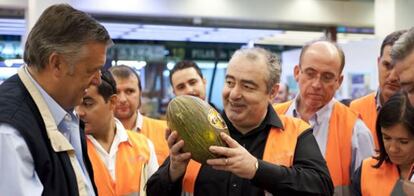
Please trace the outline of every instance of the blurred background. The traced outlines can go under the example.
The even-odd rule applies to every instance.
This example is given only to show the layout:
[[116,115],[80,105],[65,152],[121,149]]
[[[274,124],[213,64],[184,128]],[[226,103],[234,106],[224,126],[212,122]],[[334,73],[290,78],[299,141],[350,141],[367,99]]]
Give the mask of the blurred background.
[[337,99],[354,99],[375,90],[378,82],[377,69],[377,59],[381,42],[388,33],[413,26],[414,15],[411,11],[414,6],[414,1],[406,0],[239,0],[69,0],[62,1],[43,0],[0,0],[0,83],[15,73],[22,64],[23,46],[28,32],[44,9],[55,3],[67,3],[90,14],[107,28],[115,44],[108,52],[106,67],[123,64],[133,67],[140,74],[143,87],[143,101],[141,113],[157,118],[162,118],[169,100],[174,96],[168,79],[169,71],[175,63],[183,59],[195,61],[200,67],[207,81],[207,96],[210,102],[214,103],[218,108],[222,108],[221,94],[227,63],[233,52],[242,47],[260,46],[280,55],[282,63],[282,82],[289,85],[291,99],[298,91],[293,75],[293,67],[297,64],[301,47],[307,42],[322,38],[327,38],[337,42],[343,47],[346,58],[344,73],[344,81],[336,96]]

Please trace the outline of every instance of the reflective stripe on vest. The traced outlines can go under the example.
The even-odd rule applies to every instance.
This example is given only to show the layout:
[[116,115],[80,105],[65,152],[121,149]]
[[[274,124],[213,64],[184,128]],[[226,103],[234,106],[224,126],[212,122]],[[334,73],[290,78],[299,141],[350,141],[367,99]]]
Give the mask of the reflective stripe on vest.
[[350,103],[350,106],[351,110],[359,114],[360,114],[361,118],[370,130],[375,144],[375,148],[378,149],[378,141],[376,131],[376,122],[377,114],[376,95],[376,91],[365,96],[355,100]]
[[95,147],[91,141],[87,139],[88,154],[90,158],[95,175],[94,176],[95,181],[98,191],[98,195],[139,195],[144,192],[143,188],[146,182],[147,178],[144,173],[142,173],[149,160],[149,148],[147,138],[143,135],[139,133],[131,131],[127,131],[129,141],[120,143],[118,147],[118,151],[116,155],[115,172],[116,179],[114,181],[104,163],[97,152]]
[[[296,118],[287,117],[283,115],[278,115],[283,125],[284,129],[282,130],[276,127],[272,127],[267,138],[263,156],[263,160],[274,164],[281,165],[288,167],[292,166],[298,136],[304,131],[310,127],[306,122]],[[201,167],[201,164],[195,161],[191,160],[190,161],[183,179],[183,191],[182,196],[190,196],[194,195],[195,183],[198,174]],[[266,192],[265,195],[272,195]]]
[[29,77],[24,69],[25,69],[26,65],[18,69],[18,75],[24,85],[30,94],[35,103],[38,108],[44,122],[47,134],[50,141],[52,147],[55,152],[65,152],[67,153],[74,172],[76,177],[77,184],[78,190],[80,196],[84,196],[88,195],[87,190],[86,184],[83,177],[82,173],[82,169],[79,164],[73,147],[63,134],[59,131],[52,115],[48,107],[41,94]]
[[379,162],[372,158],[368,158],[363,161],[361,171],[361,194],[365,196],[387,195],[391,195],[396,184],[400,177],[397,167],[394,164],[385,162],[379,168],[375,168],[371,167]]
[[166,121],[153,119],[143,116],[143,121],[142,130],[140,130],[140,133],[144,134],[146,136],[153,142],[159,165],[161,165],[164,161],[169,155],[169,148],[167,142],[165,138],[165,132],[167,128],[167,126]]
[[[335,187],[335,195],[350,195],[350,179],[352,155],[352,138],[353,128],[358,117],[357,115],[348,108],[339,102],[335,102],[332,111],[329,123],[329,128],[327,144],[324,158],[325,157],[330,174]],[[293,101],[289,101],[281,104],[274,104],[273,106],[278,114],[285,114],[289,108]]]

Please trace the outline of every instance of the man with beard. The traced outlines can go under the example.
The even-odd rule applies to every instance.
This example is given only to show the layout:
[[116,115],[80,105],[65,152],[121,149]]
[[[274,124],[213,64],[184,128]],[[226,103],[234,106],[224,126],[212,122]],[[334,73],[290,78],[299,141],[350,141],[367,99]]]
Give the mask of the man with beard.
[[165,130],[167,129],[167,125],[165,121],[153,119],[142,115],[139,111],[141,104],[141,98],[142,88],[139,76],[137,74],[132,68],[125,65],[120,65],[109,68],[114,77],[116,82],[118,99],[115,111],[115,117],[118,118],[126,129],[140,132],[146,136],[154,143],[158,161],[160,165],[169,154],[169,150],[165,136]]
[[355,100],[351,102],[350,109],[361,115],[361,118],[370,130],[374,140],[376,149],[378,148],[378,142],[375,129],[376,123],[377,113],[389,98],[400,90],[400,87],[398,77],[392,73],[394,70],[394,66],[391,59],[391,49],[394,44],[399,38],[407,30],[403,30],[399,31],[396,31],[388,35],[383,41],[381,45],[380,55],[377,60],[378,70],[379,86],[377,91]]

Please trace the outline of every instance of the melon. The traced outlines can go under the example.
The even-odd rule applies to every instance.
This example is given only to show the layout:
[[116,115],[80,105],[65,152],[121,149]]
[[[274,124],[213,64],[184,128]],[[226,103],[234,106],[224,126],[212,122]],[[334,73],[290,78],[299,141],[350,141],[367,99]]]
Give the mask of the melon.
[[206,159],[218,158],[218,156],[210,152],[208,148],[212,145],[219,146],[227,146],[220,136],[220,131],[229,134],[226,124],[218,112],[206,102],[197,97],[186,95],[178,96],[171,100],[167,109],[167,122],[169,129],[177,131],[180,138],[184,140],[183,152],[191,152],[192,159],[200,163],[206,163]]

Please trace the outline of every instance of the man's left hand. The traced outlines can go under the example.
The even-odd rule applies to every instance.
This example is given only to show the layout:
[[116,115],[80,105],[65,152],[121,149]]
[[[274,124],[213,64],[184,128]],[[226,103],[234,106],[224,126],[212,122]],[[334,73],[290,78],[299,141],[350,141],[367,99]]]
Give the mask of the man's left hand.
[[226,142],[229,147],[214,146],[210,146],[209,150],[213,153],[223,158],[211,159],[207,160],[207,164],[211,165],[215,169],[219,170],[228,171],[242,178],[248,179],[252,179],[255,175],[257,169],[256,167],[258,159],[252,155],[243,147],[228,135],[224,133],[220,133],[221,138]]

